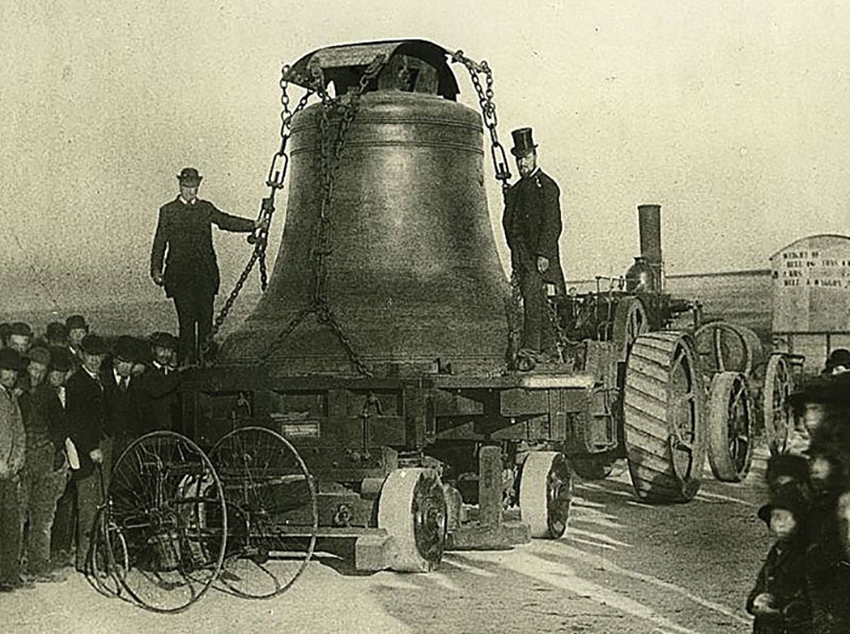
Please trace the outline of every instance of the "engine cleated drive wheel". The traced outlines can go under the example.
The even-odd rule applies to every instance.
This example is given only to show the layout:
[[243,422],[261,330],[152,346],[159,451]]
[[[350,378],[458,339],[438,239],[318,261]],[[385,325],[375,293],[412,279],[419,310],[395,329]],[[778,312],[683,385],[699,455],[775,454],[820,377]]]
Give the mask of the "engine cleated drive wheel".
[[740,482],[746,477],[752,462],[752,444],[753,406],[747,381],[744,375],[739,372],[720,372],[713,377],[710,388],[708,408],[709,430],[709,462],[713,473],[718,480],[729,482]]
[[696,366],[696,358],[691,337],[686,333],[666,331],[640,335],[633,345],[627,362],[624,401],[624,431],[629,468],[633,485],[639,498],[651,502],[667,503],[688,501],[693,498],[699,488],[707,441],[704,428],[705,398],[701,375]]
[[530,527],[531,536],[535,538],[559,539],[566,531],[572,497],[572,479],[568,461],[563,453],[549,451],[530,452],[523,463],[519,486],[519,501],[522,520]]
[[447,530],[447,507],[444,492],[438,475],[432,469],[416,468],[402,468],[391,472],[384,482],[380,495],[378,513],[378,527],[384,529],[394,542],[394,547],[390,561],[390,569],[400,572],[427,572],[436,569],[440,564],[445,546]]

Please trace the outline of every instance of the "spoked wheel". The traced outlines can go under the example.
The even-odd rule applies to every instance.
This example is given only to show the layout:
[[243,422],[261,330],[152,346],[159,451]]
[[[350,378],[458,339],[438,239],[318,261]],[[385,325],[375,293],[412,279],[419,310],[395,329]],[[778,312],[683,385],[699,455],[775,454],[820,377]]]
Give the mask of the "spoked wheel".
[[[223,573],[216,587],[245,598],[270,598],[287,590],[304,571],[314,551],[318,528],[318,506],[315,485],[300,455],[283,436],[269,429],[260,427],[244,427],[227,434],[211,450],[210,457],[222,482],[229,516],[228,546]],[[304,527],[296,535],[284,533],[282,529],[289,526]]]
[[519,501],[522,520],[529,525],[532,537],[538,538],[555,539],[560,538],[566,531],[572,497],[572,479],[567,458],[561,452],[540,451],[529,453],[524,461],[520,478]]
[[782,453],[786,450],[793,422],[789,399],[793,389],[793,378],[788,360],[781,354],[772,354],[768,360],[762,394],[762,402],[764,421],[764,426],[768,444],[771,455],[777,455]]
[[729,482],[739,482],[746,477],[752,462],[752,445],[753,407],[746,378],[740,372],[720,372],[713,377],[709,395],[708,413],[709,423],[709,462],[713,473],[718,480]]
[[633,345],[627,362],[624,407],[624,429],[629,468],[634,488],[640,498],[653,502],[680,502],[692,499],[699,487],[706,448],[704,425],[705,398],[701,375],[696,368],[692,340],[687,334],[670,331],[641,335]]
[[[128,595],[143,607],[156,612],[177,612],[185,609],[206,593],[220,572],[225,553],[227,526],[223,489],[209,459],[193,441],[179,434],[168,431],[157,431],[141,437],[128,446],[116,463],[109,486],[112,521],[120,530],[127,553],[127,566],[121,582]],[[115,562],[121,558],[113,539],[106,539]]]
[[650,324],[647,312],[642,301],[634,296],[625,299],[618,304],[615,312],[611,338],[614,343],[618,361],[625,362],[632,345],[639,336],[649,331]]
[[433,470],[420,468],[403,468],[392,471],[384,482],[379,499],[378,518],[378,527],[385,529],[394,542],[395,548],[391,556],[391,569],[401,572],[426,572],[436,569],[440,564],[445,546],[447,527],[447,511],[445,495],[439,478]]
[[764,350],[760,340],[754,331],[746,327],[731,323],[719,321],[707,324],[698,329],[695,334],[696,346],[701,368],[711,374],[728,371],[743,373],[746,377],[750,375],[754,368],[764,362]]
[[106,596],[115,596],[120,594],[122,589],[122,581],[129,566],[129,558],[126,541],[119,527],[113,522],[108,507],[99,510],[95,525],[95,530],[91,546],[91,557],[89,563],[89,580],[98,592]]

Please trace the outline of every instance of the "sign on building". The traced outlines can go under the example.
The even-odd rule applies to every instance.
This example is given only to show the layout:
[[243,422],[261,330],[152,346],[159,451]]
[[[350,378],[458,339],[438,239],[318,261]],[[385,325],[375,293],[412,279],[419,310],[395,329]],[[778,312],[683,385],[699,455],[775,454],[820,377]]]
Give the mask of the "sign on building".
[[828,353],[839,347],[850,348],[850,237],[837,235],[815,235],[798,240],[771,256],[773,283],[773,336],[787,341],[792,352],[806,355],[806,371],[817,371],[823,364]]

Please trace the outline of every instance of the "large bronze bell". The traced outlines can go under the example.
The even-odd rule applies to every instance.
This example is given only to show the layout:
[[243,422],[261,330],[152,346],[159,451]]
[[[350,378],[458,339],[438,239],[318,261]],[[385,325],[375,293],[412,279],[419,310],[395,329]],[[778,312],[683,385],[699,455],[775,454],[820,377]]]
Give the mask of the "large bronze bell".
[[[498,256],[485,198],[483,159],[483,130],[479,113],[454,101],[454,94],[445,91],[447,67],[445,56],[421,55],[412,47],[386,49],[389,63],[360,99],[356,115],[345,136],[340,162],[333,178],[333,197],[326,214],[329,222],[326,288],[327,305],[334,320],[316,310],[316,250],[323,195],[322,125],[323,105],[317,102],[293,118],[289,191],[283,239],[268,289],[249,318],[223,344],[220,357],[225,363],[265,364],[271,375],[294,376],[317,374],[352,375],[358,372],[351,353],[377,377],[393,373],[429,372],[450,363],[454,373],[497,371],[504,363],[508,337],[505,310],[508,287]],[[350,60],[345,75],[330,55],[323,58],[331,76],[349,76],[360,67],[350,62],[355,56],[351,49],[339,58]],[[417,70],[418,77],[403,87],[393,80],[400,64]],[[339,130],[340,116],[332,112],[325,129],[335,138]]]

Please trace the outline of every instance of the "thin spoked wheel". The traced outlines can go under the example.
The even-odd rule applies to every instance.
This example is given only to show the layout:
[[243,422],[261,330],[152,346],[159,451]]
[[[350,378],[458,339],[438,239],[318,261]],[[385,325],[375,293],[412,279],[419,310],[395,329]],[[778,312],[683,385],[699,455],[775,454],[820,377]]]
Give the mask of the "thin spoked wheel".
[[[127,555],[126,569],[120,582],[131,599],[148,610],[166,613],[183,611],[207,592],[220,572],[225,554],[227,530],[227,517],[222,486],[210,460],[194,442],[179,434],[168,431],[157,431],[141,437],[128,446],[116,463],[109,485],[109,499],[111,520],[120,532]],[[106,540],[116,561],[116,547],[110,535]]]
[[116,596],[120,594],[122,589],[122,581],[129,566],[129,557],[126,542],[120,529],[111,518],[111,512],[107,506],[98,511],[92,543],[88,578],[97,591],[106,596]]
[[222,575],[216,584],[217,588],[241,597],[262,599],[274,597],[289,589],[304,571],[313,554],[318,533],[318,505],[315,484],[303,460],[291,443],[278,433],[266,428],[253,426],[235,430],[224,436],[211,450],[210,457],[222,482],[227,508],[229,530],[227,551]]
[[772,354],[768,360],[762,393],[762,403],[765,433],[771,455],[777,455],[785,452],[787,447],[793,422],[789,399],[793,389],[793,379],[790,366],[785,356],[781,354]]
[[753,407],[746,378],[740,372],[721,372],[714,376],[710,387],[708,412],[709,424],[709,462],[713,473],[718,480],[729,482],[740,482],[746,477],[752,462],[752,431]]
[[696,348],[700,363],[700,367],[709,374],[728,371],[733,372],[739,372],[748,377],[754,369],[764,362],[764,350],[760,340],[755,332],[749,328],[728,322],[719,321],[707,324],[698,329],[695,334]]

